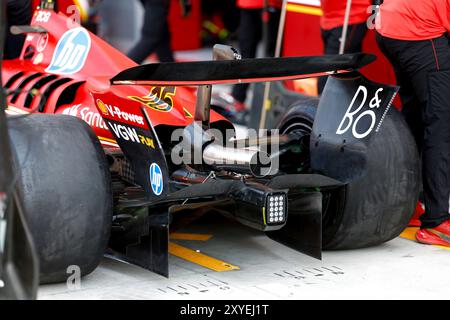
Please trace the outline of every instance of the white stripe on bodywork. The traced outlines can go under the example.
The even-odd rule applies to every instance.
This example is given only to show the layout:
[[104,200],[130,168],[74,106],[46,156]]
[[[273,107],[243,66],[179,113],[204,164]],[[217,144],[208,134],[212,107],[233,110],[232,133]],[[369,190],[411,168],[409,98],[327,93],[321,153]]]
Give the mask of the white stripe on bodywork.
[[114,143],[112,143],[102,140],[100,140],[101,144],[107,146],[112,147],[119,148],[119,145]]
[[[296,4],[307,5],[320,7],[321,5],[321,1],[319,0],[289,0],[288,3]],[[343,1],[341,0],[334,0],[337,1]]]
[[28,114],[30,113],[26,111],[12,106],[8,106],[6,110],[6,113],[13,115],[22,114]]

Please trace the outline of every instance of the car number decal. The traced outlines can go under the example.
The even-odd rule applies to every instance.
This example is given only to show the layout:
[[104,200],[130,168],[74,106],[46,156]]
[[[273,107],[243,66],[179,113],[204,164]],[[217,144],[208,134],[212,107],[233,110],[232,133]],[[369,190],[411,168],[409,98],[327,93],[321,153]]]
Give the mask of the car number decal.
[[144,97],[134,96],[129,96],[128,98],[135,101],[139,102],[144,105],[156,111],[169,112],[172,110],[174,102],[173,97],[176,93],[176,87],[152,87],[148,95]]

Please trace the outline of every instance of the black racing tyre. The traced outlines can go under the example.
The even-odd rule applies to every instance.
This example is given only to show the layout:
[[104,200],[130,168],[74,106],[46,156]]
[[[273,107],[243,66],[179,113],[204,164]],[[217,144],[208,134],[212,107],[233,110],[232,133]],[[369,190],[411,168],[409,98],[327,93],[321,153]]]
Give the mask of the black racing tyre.
[[[418,199],[420,184],[419,158],[415,142],[402,116],[395,108],[391,108],[380,131],[373,137],[368,153],[368,162],[367,173],[364,177],[352,182],[345,187],[329,192],[323,192],[324,199],[323,216],[323,248],[328,250],[361,248],[381,244],[398,236],[406,227],[414,211]],[[291,132],[297,130],[311,130],[318,104],[318,98],[305,98],[294,104],[278,125],[281,133]]]
[[97,138],[90,127],[78,118],[61,115],[37,115],[8,118],[10,136],[16,156],[16,167],[18,175],[18,186],[22,196],[25,213],[38,254],[40,265],[40,283],[64,282],[69,277],[68,270],[69,266],[80,267],[81,276],[89,274],[99,265],[108,241],[112,222],[112,194],[109,168],[105,154]]

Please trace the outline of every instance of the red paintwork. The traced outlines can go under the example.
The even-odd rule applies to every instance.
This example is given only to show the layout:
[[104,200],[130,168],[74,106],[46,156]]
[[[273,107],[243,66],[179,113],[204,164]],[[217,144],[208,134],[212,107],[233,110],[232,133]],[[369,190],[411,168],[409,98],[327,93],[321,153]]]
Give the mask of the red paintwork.
[[[124,69],[136,66],[134,62],[99,38],[90,33],[91,45],[85,64],[78,73],[67,75],[54,75],[55,79],[53,79],[39,89],[40,94],[31,99],[29,95],[29,90],[36,85],[37,81],[52,75],[45,71],[52,59],[53,53],[60,38],[68,30],[67,17],[61,13],[50,11],[51,15],[47,22],[37,22],[36,18],[39,12],[44,10],[37,10],[34,15],[31,25],[40,25],[48,31],[48,41],[41,53],[37,51],[38,43],[44,35],[34,34],[27,36],[21,58],[14,60],[5,61],[2,69],[4,84],[8,84],[8,89],[13,90],[17,89],[25,78],[31,75],[39,73],[41,74],[22,88],[22,92],[15,99],[13,95],[8,96],[8,105],[14,107],[13,111],[29,112],[39,106],[44,92],[58,81],[65,78],[65,82],[49,94],[43,113],[63,113],[79,117],[90,124],[103,143],[110,147],[114,143],[112,134],[107,129],[98,111],[95,103],[96,99],[101,99],[105,104],[116,106],[127,113],[139,112],[139,108],[144,107],[141,103],[127,98],[131,96],[144,97],[148,95],[151,88],[147,86],[110,86],[109,79]],[[155,127],[162,124],[172,126],[183,127],[191,123],[195,105],[195,96],[192,89],[179,87],[173,97],[173,107],[168,111],[161,111],[145,106],[152,123]],[[72,101],[65,103],[62,97],[67,93],[67,89],[74,88],[77,84],[78,88]],[[35,49],[35,54],[29,59],[24,59],[24,53],[29,46]],[[215,112],[211,112],[211,123],[225,119]],[[25,73],[13,81],[9,80],[20,72]]]
[[321,36],[320,21],[320,17],[315,15],[294,12],[292,11],[286,11],[286,19],[284,33],[283,51],[282,49],[283,56],[300,56],[319,55],[323,54],[323,44]]
[[182,17],[182,10],[179,0],[171,0],[171,4],[169,12],[169,27],[171,34],[171,42],[173,51],[186,50],[195,50],[201,48],[201,39],[200,35],[201,31],[201,22],[202,18],[201,9],[201,0],[191,0],[192,6],[192,11],[188,17]]

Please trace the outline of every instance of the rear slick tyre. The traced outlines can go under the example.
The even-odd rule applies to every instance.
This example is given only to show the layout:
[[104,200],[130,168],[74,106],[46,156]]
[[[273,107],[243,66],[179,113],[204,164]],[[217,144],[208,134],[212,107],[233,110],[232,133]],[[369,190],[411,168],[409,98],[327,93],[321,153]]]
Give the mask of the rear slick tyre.
[[[322,239],[323,248],[329,250],[362,248],[381,244],[398,236],[406,227],[414,211],[418,198],[420,186],[420,163],[416,145],[408,127],[402,116],[395,108],[391,108],[380,131],[373,138],[368,153],[368,161],[367,172],[365,176],[350,183],[346,187],[330,192],[323,192],[324,197]],[[294,105],[279,123],[280,133],[287,133],[297,129],[312,128],[318,101],[312,98],[305,98]]]
[[97,138],[90,127],[78,118],[60,115],[31,115],[23,117],[8,118],[10,138],[16,155],[16,168],[19,173],[18,186],[22,196],[24,209],[39,257],[41,283],[65,282],[70,275],[79,270],[81,276],[91,273],[100,263],[109,238],[112,219],[112,198],[110,172],[105,154]]

